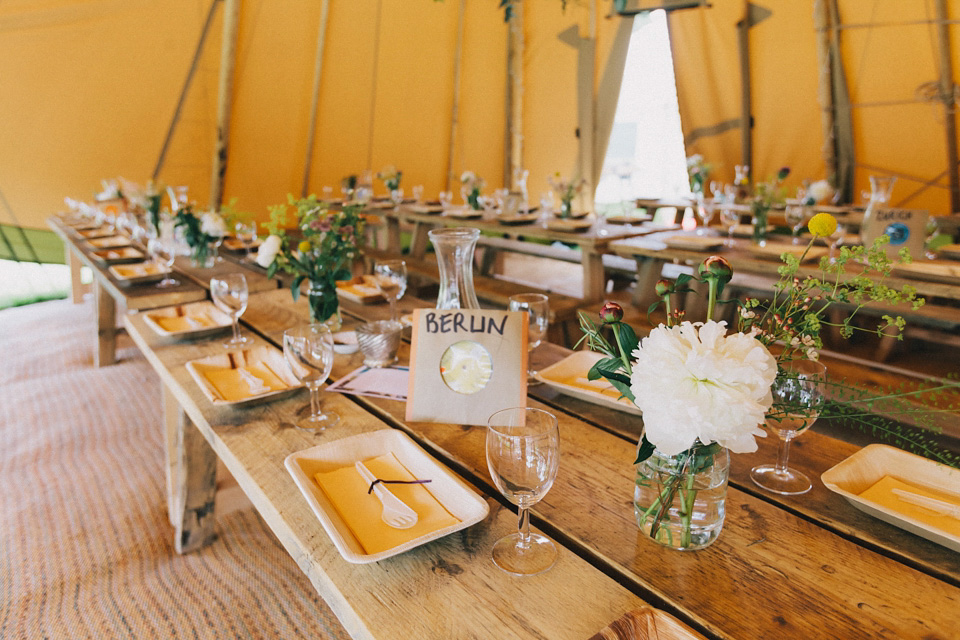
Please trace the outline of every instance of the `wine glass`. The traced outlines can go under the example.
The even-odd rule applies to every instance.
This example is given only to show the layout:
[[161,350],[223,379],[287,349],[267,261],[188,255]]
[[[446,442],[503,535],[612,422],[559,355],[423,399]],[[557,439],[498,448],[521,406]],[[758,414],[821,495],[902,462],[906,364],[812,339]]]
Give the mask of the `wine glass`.
[[[508,297],[508,311],[522,311],[527,312],[529,325],[528,332],[528,352],[532,352],[535,348],[539,346],[545,337],[549,322],[549,300],[546,295],[538,293],[529,293],[525,294],[518,294]],[[536,377],[537,372],[529,365],[527,385],[541,383]]]
[[708,227],[714,216],[715,210],[715,202],[705,198],[704,194],[700,193],[697,196],[696,208],[698,216],[702,223],[702,228],[697,231],[697,235],[704,235],[708,234]]
[[792,229],[792,244],[796,245],[800,244],[799,233],[806,223],[809,216],[809,208],[798,202],[793,202],[786,205],[784,213],[785,219],[787,223]]
[[327,379],[332,368],[334,355],[333,337],[329,328],[321,322],[292,328],[283,333],[283,351],[288,364],[293,374],[309,389],[311,415],[296,426],[300,429],[314,433],[320,433],[328,427],[336,426],[341,421],[337,413],[323,413],[320,405],[319,394],[320,388]]
[[251,248],[257,236],[257,226],[255,221],[248,222],[238,221],[235,225],[235,233],[238,240],[242,243],[245,255],[248,255]]
[[846,234],[846,224],[838,224],[836,230],[827,238],[829,249],[829,261],[832,263],[836,261],[835,254],[836,249],[843,244]]
[[731,208],[722,208],[721,210],[720,217],[721,223],[727,234],[727,239],[724,244],[728,247],[735,247],[735,242],[732,235],[740,220],[740,216],[739,212]]
[[560,453],[558,423],[554,415],[541,409],[520,407],[498,411],[489,418],[486,439],[486,459],[493,482],[506,499],[518,507],[518,533],[508,535],[495,542],[492,551],[493,561],[499,568],[514,575],[527,576],[539,574],[553,566],[557,557],[556,546],[546,537],[529,531],[529,508],[541,500],[551,487],[557,474]]
[[793,360],[780,364],[780,370],[772,386],[773,404],[766,418],[766,428],[779,437],[778,456],[777,464],[764,464],[752,468],[750,475],[754,483],[769,491],[784,495],[798,495],[809,491],[812,486],[810,479],[800,471],[788,467],[789,448],[791,441],[809,428],[818,417],[825,400],[824,391],[826,368],[821,362],[810,360]]
[[174,262],[176,255],[176,250],[172,243],[168,239],[158,238],[153,238],[149,240],[147,247],[148,252],[155,264],[165,270],[165,276],[156,286],[159,288],[165,288],[180,285],[179,281],[172,277],[172,272],[171,268]]
[[233,337],[223,345],[229,349],[242,347],[252,342],[250,338],[241,335],[239,328],[239,318],[244,312],[247,306],[248,298],[248,286],[245,276],[241,273],[232,273],[210,279],[210,290],[213,303],[217,308],[231,317],[233,322]]
[[390,304],[391,319],[396,322],[398,318],[397,302],[405,293],[407,286],[407,272],[406,263],[401,259],[379,261],[375,264],[374,271],[376,284],[382,295]]
[[390,191],[390,198],[392,202],[395,206],[399,206],[403,202],[404,192],[403,188],[399,187]]
[[438,196],[440,202],[443,209],[447,209],[451,207],[453,200],[453,196],[452,191],[441,191]]

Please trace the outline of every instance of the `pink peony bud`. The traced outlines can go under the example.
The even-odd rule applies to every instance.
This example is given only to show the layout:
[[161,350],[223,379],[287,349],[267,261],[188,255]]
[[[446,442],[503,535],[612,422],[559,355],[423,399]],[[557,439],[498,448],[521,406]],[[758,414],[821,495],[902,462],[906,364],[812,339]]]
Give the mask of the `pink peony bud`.
[[605,324],[611,324],[622,320],[624,313],[622,307],[618,304],[614,302],[606,302],[601,309],[599,314],[601,322]]

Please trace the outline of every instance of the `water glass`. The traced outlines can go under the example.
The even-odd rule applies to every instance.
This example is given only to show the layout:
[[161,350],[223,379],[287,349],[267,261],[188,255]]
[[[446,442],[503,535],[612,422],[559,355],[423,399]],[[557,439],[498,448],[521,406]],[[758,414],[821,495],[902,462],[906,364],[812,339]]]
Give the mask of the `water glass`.
[[257,237],[257,226],[255,221],[247,222],[240,221],[235,224],[235,233],[238,240],[242,243],[245,255],[249,252]]
[[733,236],[734,231],[739,223],[740,219],[740,214],[736,210],[728,208],[722,208],[720,216],[721,223],[725,229],[727,234],[727,239],[725,242],[725,246],[734,247],[735,243]]
[[[528,352],[532,352],[535,348],[539,346],[545,337],[549,323],[549,299],[545,294],[535,293],[511,295],[508,301],[508,311],[525,311],[528,315]],[[532,367],[528,365],[528,384],[539,384],[540,381],[536,378],[537,373]]]
[[179,285],[179,281],[172,277],[172,273],[171,268],[174,262],[176,256],[176,252],[172,242],[167,239],[154,238],[149,240],[147,247],[148,252],[155,264],[165,270],[165,276],[156,286],[160,288],[165,288]]
[[396,362],[403,327],[401,323],[391,320],[364,323],[358,326],[356,330],[357,342],[360,350],[364,357],[364,363],[367,367],[374,368],[386,367]]
[[210,290],[213,303],[217,308],[231,317],[233,324],[233,337],[223,345],[229,349],[240,348],[252,342],[250,338],[241,335],[239,328],[239,318],[245,311],[248,301],[248,286],[245,276],[241,273],[234,273],[210,279]]
[[406,263],[399,259],[388,260],[376,261],[374,268],[375,282],[381,294],[390,303],[391,320],[398,321],[397,301],[403,297],[406,290],[408,281]]
[[302,430],[314,433],[319,433],[338,424],[340,419],[336,413],[322,412],[319,396],[320,388],[328,378],[333,366],[334,352],[334,343],[332,334],[325,324],[315,323],[286,330],[283,335],[283,349],[285,358],[294,376],[306,386],[310,393],[310,416],[295,425]]
[[518,533],[505,536],[495,543],[492,552],[493,562],[504,571],[519,576],[537,575],[551,568],[557,559],[557,548],[547,537],[529,531],[529,509],[544,497],[556,479],[560,456],[558,422],[554,415],[542,409],[519,407],[498,411],[489,418],[486,439],[486,456],[488,468],[495,486],[510,502],[518,507]]

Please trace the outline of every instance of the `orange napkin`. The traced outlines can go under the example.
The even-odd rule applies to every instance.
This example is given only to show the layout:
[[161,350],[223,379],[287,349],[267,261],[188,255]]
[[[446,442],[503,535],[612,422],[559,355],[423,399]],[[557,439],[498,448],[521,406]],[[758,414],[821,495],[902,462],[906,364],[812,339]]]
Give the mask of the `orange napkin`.
[[[317,482],[366,553],[370,555],[391,549],[430,533],[460,523],[459,519],[452,515],[429,491],[429,484],[404,485],[400,484],[390,484],[384,485],[398,498],[418,513],[418,523],[409,529],[396,529],[384,524],[381,518],[382,507],[378,498],[372,493],[368,494],[369,484],[363,479],[352,464],[329,472],[319,472],[315,474]],[[391,452],[363,462],[375,477],[386,480],[417,480]]]
[[910,484],[890,476],[886,476],[858,495],[862,498],[866,499],[921,522],[956,536],[960,536],[960,520],[902,500],[892,492],[894,488],[900,489],[960,506],[960,497]]
[[187,331],[214,326],[214,322],[205,314],[194,316],[179,316],[153,317],[154,321],[164,330],[172,333],[175,332]]
[[[223,400],[230,402],[243,400],[259,393],[251,393],[250,386],[239,369],[233,369],[225,367],[204,367],[203,375],[216,390]],[[246,366],[244,369],[262,382],[271,391],[280,391],[289,387],[267,367],[258,363]]]

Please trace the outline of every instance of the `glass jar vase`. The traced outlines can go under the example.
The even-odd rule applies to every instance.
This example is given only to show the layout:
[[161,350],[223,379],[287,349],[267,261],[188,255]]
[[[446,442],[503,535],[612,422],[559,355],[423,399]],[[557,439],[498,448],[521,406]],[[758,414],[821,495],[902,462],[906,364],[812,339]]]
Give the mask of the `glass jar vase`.
[[331,331],[339,331],[342,326],[342,322],[336,288],[336,282],[316,281],[310,281],[307,296],[311,322],[326,324]]
[[636,479],[634,493],[634,505],[636,520],[642,532],[661,545],[678,550],[693,550],[705,548],[714,542],[721,532],[725,515],[725,502],[729,473],[729,454],[727,449],[716,444],[706,445],[698,444],[677,455],[667,455],[655,449],[649,457],[636,465]]
[[440,282],[437,309],[454,309],[458,308],[475,309],[480,308],[475,292],[473,281],[473,258],[476,244],[480,234],[479,229],[463,227],[431,230],[428,234],[436,252],[439,270]]

